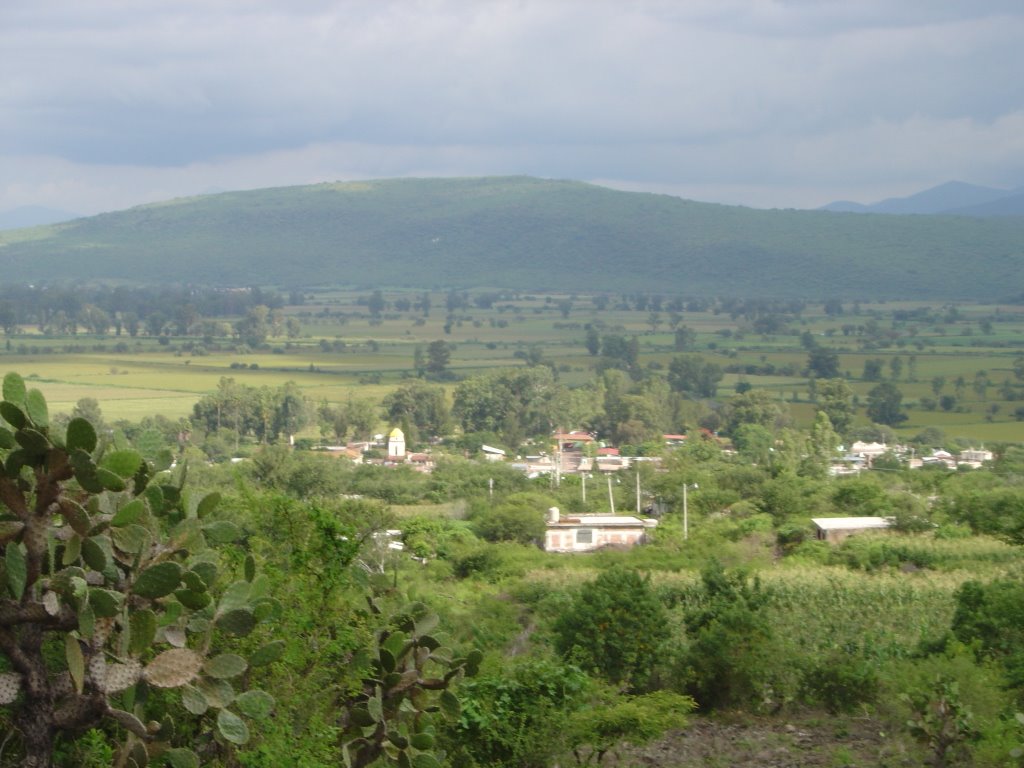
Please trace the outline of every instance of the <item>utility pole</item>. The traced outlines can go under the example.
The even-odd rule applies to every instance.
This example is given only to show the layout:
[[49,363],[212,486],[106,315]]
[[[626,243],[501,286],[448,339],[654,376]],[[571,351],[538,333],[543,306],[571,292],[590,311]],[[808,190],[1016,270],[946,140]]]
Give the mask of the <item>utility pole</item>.
[[684,484],[683,489],[683,526],[684,540],[688,540],[688,504],[687,491],[689,487],[696,489],[700,488],[695,482],[692,486],[688,484]]
[[683,526],[684,540],[688,540],[688,512],[687,491],[688,485],[684,483],[683,490]]

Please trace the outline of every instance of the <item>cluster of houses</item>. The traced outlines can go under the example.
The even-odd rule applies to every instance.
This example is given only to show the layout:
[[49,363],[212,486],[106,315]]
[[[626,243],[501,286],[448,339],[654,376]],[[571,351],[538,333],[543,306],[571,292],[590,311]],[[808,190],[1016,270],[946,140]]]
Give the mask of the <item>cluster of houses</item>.
[[984,449],[966,449],[955,455],[947,451],[938,449],[925,456],[916,456],[913,449],[904,445],[857,441],[852,444],[842,457],[834,460],[830,467],[830,474],[834,476],[855,475],[866,469],[871,469],[875,461],[882,456],[891,455],[908,468],[913,469],[936,466],[944,467],[951,470],[962,468],[979,469],[987,462],[991,462],[994,457],[992,452]]
[[[318,449],[332,456],[348,459],[357,464],[375,464],[389,466],[408,465],[420,472],[431,472],[436,464],[431,453],[407,451],[404,432],[396,427],[386,435],[376,435],[373,441],[355,442],[342,446],[328,446]],[[370,457],[371,453],[381,453],[380,457]]]
[[[657,519],[615,514],[577,515],[562,515],[557,508],[550,508],[547,515],[544,549],[550,552],[575,553],[591,551],[606,547],[630,547],[644,543],[650,533],[658,524]],[[619,449],[599,443],[593,434],[580,430],[554,432],[552,436],[553,451],[516,457],[510,464],[529,476],[613,473],[645,461],[657,464],[660,458],[622,456]],[[992,452],[984,449],[967,449],[955,455],[943,450],[933,451],[931,455],[918,457],[907,446],[857,441],[831,464],[830,473],[835,476],[854,474],[870,468],[879,457],[892,455],[911,469],[933,465],[955,470],[961,467],[979,468],[994,458]],[[432,471],[434,463],[430,453],[407,452],[404,433],[397,426],[386,435],[378,435],[374,441],[324,449],[331,454],[347,458],[357,463],[375,463],[387,466],[407,465],[424,472]],[[888,529],[892,523],[891,519],[878,517],[813,518],[817,539],[836,544],[853,533]],[[480,452],[486,461],[504,462],[509,460],[503,449],[484,444]],[[667,446],[685,445],[686,436],[665,434],[664,439]],[[377,454],[376,458],[367,458],[367,453]]]

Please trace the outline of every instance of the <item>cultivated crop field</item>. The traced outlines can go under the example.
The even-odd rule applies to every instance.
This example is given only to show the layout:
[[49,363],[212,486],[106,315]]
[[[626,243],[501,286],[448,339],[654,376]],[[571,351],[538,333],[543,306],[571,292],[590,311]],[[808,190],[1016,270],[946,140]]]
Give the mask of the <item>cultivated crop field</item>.
[[[569,670],[602,632],[580,630],[585,640],[562,649],[563,618],[604,577],[635,579],[651,600],[633,600],[664,633],[643,685],[692,696],[711,717],[692,716],[693,734],[727,714],[784,720],[819,717],[834,728],[820,746],[821,765],[923,765],[907,724],[917,706],[901,695],[933,696],[938,672],[954,680],[985,736],[974,749],[975,765],[1000,767],[1016,742],[1009,695],[996,662],[974,656],[970,636],[953,633],[969,582],[1018,584],[1024,571],[1019,520],[1019,449],[999,445],[996,466],[968,472],[886,470],[832,478],[822,455],[808,453],[817,406],[811,352],[826,350],[832,365],[822,380],[839,380],[855,394],[853,427],[870,425],[866,405],[881,384],[899,389],[906,418],[896,429],[920,450],[954,443],[1024,442],[1024,314],[1019,306],[654,300],[650,297],[431,293],[428,312],[422,292],[335,291],[293,295],[254,332],[252,312],[95,333],[57,333],[37,327],[10,328],[0,364],[43,392],[53,413],[102,408],[105,441],[126,438],[149,453],[168,447],[189,461],[189,483],[225,495],[224,521],[236,524],[280,595],[289,664],[266,687],[280,692],[278,721],[289,727],[264,737],[289,756],[311,744],[331,756],[338,739],[325,712],[308,719],[348,664],[352,605],[364,605],[363,585],[379,583],[435,610],[452,644],[484,652],[480,687],[468,682],[459,691],[479,709],[492,706],[488,685],[509,691],[523,663],[573,676],[603,674],[598,666]],[[675,403],[658,427],[730,412],[729,400],[748,389],[767,393],[774,426],[763,454],[733,426],[721,430],[734,442],[694,439],[665,452],[660,472],[649,463],[586,486],[575,476],[530,478],[510,465],[470,461],[478,435],[422,428],[414,451],[433,435],[447,435],[431,474],[384,464],[382,449],[370,449],[361,465],[307,447],[389,428],[381,401],[405,383],[417,401],[443,405],[445,397],[498,390],[499,378],[468,380],[491,369],[529,367],[508,378],[540,387],[557,375],[560,410],[598,402],[593,424],[607,417],[610,390],[641,404]],[[646,546],[563,556],[540,550],[544,509],[604,511],[660,516]],[[816,539],[811,517],[891,513],[901,526],[889,535],[859,534],[835,546]],[[694,358],[721,369],[715,397],[696,398],[684,387],[672,393],[669,375]],[[369,546],[332,581],[321,564],[349,556],[340,542],[376,540],[370,529],[400,530],[402,552]],[[665,741],[649,764],[673,768],[714,762],[681,756]],[[552,738],[539,723],[565,722],[565,712],[539,706],[538,744]],[[854,762],[848,732],[862,727],[870,736]],[[634,649],[658,632],[630,628],[624,646]],[[518,436],[542,444],[548,421]],[[751,731],[737,727],[727,741],[741,744]],[[552,764],[513,756],[503,765]],[[891,763],[878,759],[882,752],[911,756]],[[776,765],[775,747],[763,761],[734,764]],[[474,745],[457,729],[451,744]],[[155,414],[172,420],[131,425]],[[487,722],[507,722],[499,707]],[[809,438],[796,443],[790,423]],[[480,765],[495,765],[481,747]],[[623,688],[606,690],[618,702]]]
[[[798,426],[806,426],[813,417],[807,367],[806,335],[838,354],[838,369],[861,402],[878,380],[892,381],[900,387],[909,419],[897,429],[908,437],[930,426],[973,441],[1015,441],[1023,438],[1018,399],[1024,366],[1024,307],[1017,305],[931,305],[924,303],[849,303],[829,306],[807,302],[736,302],[702,299],[668,301],[658,297],[615,295],[518,294],[497,292],[427,293],[431,306],[424,311],[421,292],[381,292],[383,308],[368,309],[369,291],[324,290],[304,294],[303,303],[284,306],[283,314],[298,321],[298,333],[267,337],[265,345],[253,349],[231,333],[199,339],[167,333],[152,335],[44,335],[35,327],[18,328],[8,335],[1,366],[33,378],[58,411],[67,410],[81,397],[97,398],[110,418],[136,419],[146,414],[186,417],[199,397],[214,390],[223,376],[250,386],[278,386],[292,380],[315,402],[341,403],[352,397],[379,399],[404,378],[413,375],[416,352],[441,339],[451,346],[448,369],[455,380],[490,368],[523,365],[528,355],[553,364],[563,382],[573,386],[591,381],[600,359],[585,348],[587,330],[636,338],[639,366],[662,376],[677,353],[698,353],[727,371],[719,386],[719,398],[727,398],[735,386],[765,389],[785,404]],[[241,318],[218,318],[226,331]],[[677,338],[680,328],[693,333],[681,344]]]

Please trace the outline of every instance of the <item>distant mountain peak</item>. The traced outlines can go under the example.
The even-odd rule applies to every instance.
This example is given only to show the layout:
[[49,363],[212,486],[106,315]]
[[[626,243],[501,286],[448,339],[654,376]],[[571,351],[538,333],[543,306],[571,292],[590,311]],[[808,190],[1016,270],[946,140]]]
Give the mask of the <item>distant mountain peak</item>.
[[980,208],[1020,193],[1021,190],[1011,190],[979,186],[957,180],[951,180],[906,197],[890,198],[872,204],[864,205],[847,201],[840,201],[826,205],[821,210],[840,212],[929,215],[955,213],[962,215],[1024,215],[1024,209],[1011,206],[1004,213],[970,213],[976,206]]
[[81,215],[66,211],[39,206],[22,206],[6,211],[0,211],[0,230],[7,229],[14,229],[41,226],[67,221],[77,218]]

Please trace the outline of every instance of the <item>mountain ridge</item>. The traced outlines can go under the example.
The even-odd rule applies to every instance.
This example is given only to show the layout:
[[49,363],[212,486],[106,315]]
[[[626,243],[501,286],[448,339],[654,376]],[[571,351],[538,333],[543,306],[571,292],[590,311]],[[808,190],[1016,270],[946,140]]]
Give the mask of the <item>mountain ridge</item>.
[[990,216],[1009,216],[1024,215],[1024,188],[1004,189],[979,186],[959,181],[950,181],[904,197],[895,197],[869,204],[863,204],[846,200],[836,201],[818,209],[822,211],[860,213],[937,215]]
[[1008,278],[1024,263],[1024,219],[857,215],[817,211],[763,210],[689,201],[667,195],[620,191],[575,181],[510,176],[454,179],[399,179],[284,187],[175,199],[50,226],[0,233],[0,267],[22,280],[93,280],[287,286],[338,285],[471,288],[481,286],[525,290],[801,297],[992,299],[1005,293]]
[[79,214],[41,206],[21,206],[0,212],[0,230],[19,229],[53,224],[80,218]]

